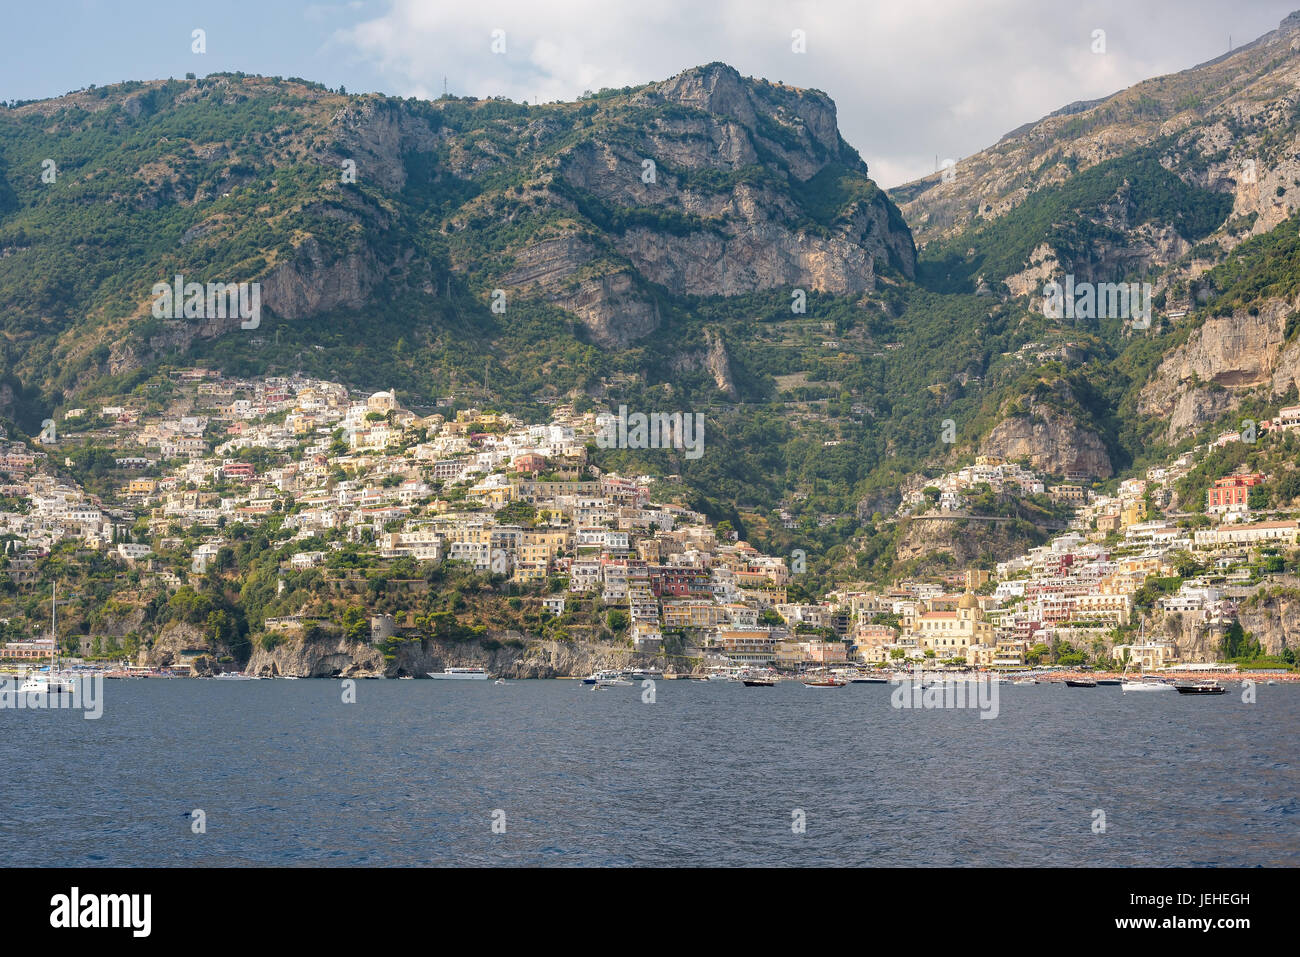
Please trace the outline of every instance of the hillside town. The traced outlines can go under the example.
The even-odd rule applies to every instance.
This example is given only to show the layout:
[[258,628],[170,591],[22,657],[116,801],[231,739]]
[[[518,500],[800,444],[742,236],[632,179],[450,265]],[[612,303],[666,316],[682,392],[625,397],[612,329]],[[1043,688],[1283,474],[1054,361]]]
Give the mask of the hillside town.
[[[38,449],[6,439],[0,445],[0,525],[4,574],[17,590],[36,587],[42,558],[69,541],[134,571],[141,586],[169,593],[200,580],[219,560],[230,530],[275,520],[288,571],[322,568],[334,553],[350,547],[381,567],[397,562],[457,564],[533,592],[547,617],[562,622],[577,601],[592,602],[618,625],[618,640],[637,653],[693,658],[704,664],[794,669],[852,664],[897,667],[916,662],[977,669],[1022,668],[1046,662],[1124,661],[1149,670],[1214,661],[1217,640],[1183,645],[1168,634],[1142,634],[1143,613],[1178,616],[1182,633],[1219,635],[1237,619],[1237,605],[1281,570],[1280,551],[1296,547],[1298,523],[1290,516],[1259,516],[1252,492],[1267,476],[1245,471],[1219,476],[1208,491],[1201,522],[1167,510],[1174,486],[1206,449],[1200,446],[1103,494],[986,456],[904,495],[897,519],[927,511],[961,514],[972,492],[1048,497],[1074,510],[1068,527],[1044,544],[987,568],[964,568],[938,577],[841,588],[812,601],[790,601],[789,588],[804,570],[804,556],[768,556],[694,510],[654,500],[655,477],[604,472],[588,460],[600,424],[597,414],[559,405],[545,424],[527,424],[510,415],[470,408],[419,415],[403,407],[391,390],[356,396],[339,384],[297,376],[245,381],[194,368],[180,372],[168,412],[151,412],[129,402],[68,411]],[[98,472],[116,483],[93,494],[65,477],[78,453],[63,454],[71,439],[114,451]],[[49,635],[9,636],[3,657],[19,661],[49,654]],[[1300,406],[1258,425],[1260,443],[1300,428]],[[250,624],[259,630],[289,633],[310,626],[310,615],[289,614]],[[371,636],[384,639],[411,629],[411,616],[374,615]],[[1246,441],[1241,433],[1227,433],[1210,445]]]

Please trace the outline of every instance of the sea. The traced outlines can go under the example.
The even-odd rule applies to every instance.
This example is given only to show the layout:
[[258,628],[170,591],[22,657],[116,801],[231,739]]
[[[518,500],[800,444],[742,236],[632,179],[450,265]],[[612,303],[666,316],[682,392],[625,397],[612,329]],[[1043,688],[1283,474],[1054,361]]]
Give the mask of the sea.
[[1300,866],[1300,686],[1258,684],[1249,696],[1234,682],[1226,695],[1122,694],[1118,687],[998,686],[996,718],[975,708],[898,708],[898,688],[878,683],[819,689],[792,682],[754,689],[735,682],[665,681],[596,690],[577,681],[275,680],[237,682],[147,679],[104,682],[102,717],[88,721],[80,710],[0,710],[0,859],[5,865],[110,866],[1000,866]]

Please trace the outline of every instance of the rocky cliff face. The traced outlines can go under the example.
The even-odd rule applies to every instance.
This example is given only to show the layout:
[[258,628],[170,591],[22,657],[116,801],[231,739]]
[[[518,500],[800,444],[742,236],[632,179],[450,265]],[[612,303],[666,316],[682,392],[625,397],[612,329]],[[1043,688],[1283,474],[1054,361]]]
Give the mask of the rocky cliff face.
[[1105,444],[1097,433],[1082,427],[1070,417],[1044,405],[1030,407],[1030,414],[1012,416],[1002,420],[980,444],[980,453],[1011,461],[1027,458],[1033,468],[1052,475],[1080,474],[1089,478],[1109,478],[1114,472]]
[[1047,536],[1024,523],[983,521],[978,519],[946,519],[922,517],[904,520],[904,529],[897,548],[897,562],[902,563],[923,558],[922,567],[937,570],[943,567],[962,568],[983,561],[1002,561],[1023,553],[1029,548],[1042,543]]
[[162,628],[145,647],[141,649],[137,657],[137,664],[153,667],[164,667],[175,666],[184,661],[194,660],[194,674],[206,674],[223,669],[213,663],[218,659],[233,658],[233,651],[227,644],[212,641],[205,629],[181,622],[172,622]]
[[1298,305],[1271,298],[1252,311],[1239,310],[1230,316],[1209,318],[1181,345],[1164,358],[1139,396],[1139,413],[1168,420],[1167,440],[1172,443],[1239,405],[1241,394],[1264,386],[1273,396],[1287,393],[1300,373],[1300,342],[1285,343],[1284,338],[1287,321]]
[[1237,616],[1244,631],[1260,641],[1266,654],[1278,655],[1288,648],[1294,651],[1300,649],[1300,590],[1292,588],[1280,590],[1272,595],[1256,601],[1242,602]]
[[245,668],[248,673],[266,676],[331,677],[418,677],[450,667],[483,667],[493,675],[519,679],[530,678],[581,677],[602,669],[655,666],[665,670],[688,671],[702,667],[697,662],[640,654],[629,649],[603,644],[545,641],[514,632],[502,632],[481,640],[456,642],[420,641],[397,643],[391,659],[386,658],[379,648],[367,642],[349,642],[341,638],[307,642],[295,635],[268,651],[258,645]]
[[[909,233],[883,193],[844,204],[827,228],[813,228],[813,214],[803,205],[801,186],[835,163],[866,184],[865,168],[839,137],[833,103],[823,94],[748,80],[726,65],[712,64],[636,91],[624,107],[612,106],[589,136],[532,165],[539,190],[529,202],[568,213],[594,216],[606,230],[604,237],[569,228],[540,230],[508,251],[512,266],[493,282],[539,294],[578,316],[598,344],[622,348],[653,331],[659,323],[647,282],[681,296],[731,296],[775,287],[852,294],[874,288],[877,259],[886,259],[907,275],[915,275],[915,251]],[[508,211],[515,201],[508,193],[501,199]]]

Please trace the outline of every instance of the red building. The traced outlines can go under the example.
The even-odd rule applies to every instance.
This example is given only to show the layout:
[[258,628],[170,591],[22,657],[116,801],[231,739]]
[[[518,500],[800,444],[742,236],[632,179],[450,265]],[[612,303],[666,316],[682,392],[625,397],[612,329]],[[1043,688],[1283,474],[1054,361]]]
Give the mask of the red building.
[[1223,511],[1233,509],[1248,509],[1249,489],[1264,482],[1263,475],[1256,473],[1236,474],[1218,479],[1211,488],[1207,490],[1207,511]]
[[513,462],[513,467],[515,471],[520,473],[527,472],[536,474],[544,470],[546,462],[545,458],[541,455],[536,453],[525,453],[516,457]]

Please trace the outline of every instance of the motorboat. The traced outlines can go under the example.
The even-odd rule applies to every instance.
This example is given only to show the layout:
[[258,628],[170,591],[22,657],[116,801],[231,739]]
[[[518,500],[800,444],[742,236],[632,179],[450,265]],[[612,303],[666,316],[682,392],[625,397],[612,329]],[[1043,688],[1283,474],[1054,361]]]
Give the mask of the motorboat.
[[432,672],[426,673],[429,678],[448,680],[487,680],[489,675],[485,668],[477,667],[450,667],[441,672]]
[[610,669],[596,671],[582,680],[585,685],[594,685],[611,682],[617,679],[623,679],[625,675],[621,671]]
[[1181,682],[1174,684],[1175,689],[1181,694],[1194,695],[1218,695],[1226,693],[1227,688],[1215,680],[1197,680],[1199,681]]

